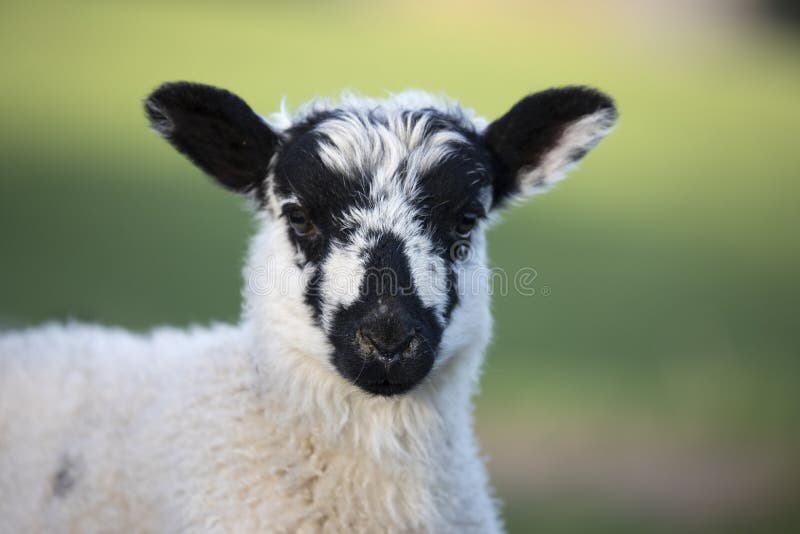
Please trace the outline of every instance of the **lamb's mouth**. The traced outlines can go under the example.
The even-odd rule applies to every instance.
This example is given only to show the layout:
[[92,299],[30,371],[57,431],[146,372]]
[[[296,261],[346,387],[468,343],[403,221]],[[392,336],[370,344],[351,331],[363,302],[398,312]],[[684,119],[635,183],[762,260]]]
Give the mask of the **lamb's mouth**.
[[411,344],[416,348],[408,354],[403,354],[390,362],[370,354],[365,354],[352,350],[352,346],[342,348],[334,358],[334,363],[342,377],[355,386],[372,395],[387,396],[393,396],[407,393],[420,384],[430,371],[435,359],[435,353],[423,344]]
[[417,383],[393,383],[386,379],[384,381],[375,383],[356,383],[357,386],[366,391],[375,395],[386,396],[393,396],[405,393],[411,390]]

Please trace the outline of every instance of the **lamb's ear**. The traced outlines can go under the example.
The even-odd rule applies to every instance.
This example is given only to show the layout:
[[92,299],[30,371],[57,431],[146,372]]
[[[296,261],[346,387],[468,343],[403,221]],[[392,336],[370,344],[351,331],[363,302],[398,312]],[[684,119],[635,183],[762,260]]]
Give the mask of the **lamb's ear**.
[[266,177],[270,160],[280,141],[279,136],[239,97],[225,90],[205,85],[186,82],[165,83],[150,94],[144,102],[145,110],[153,129],[170,142],[177,150],[185,155],[200,168],[227,188],[239,192],[247,192],[257,187]]
[[484,134],[485,141],[497,160],[499,168],[494,186],[494,205],[500,205],[516,195],[528,195],[543,192],[553,183],[564,177],[565,173],[606,135],[611,131],[617,116],[613,101],[604,93],[585,87],[564,87],[544,91],[527,96],[516,104],[504,115],[489,125]]

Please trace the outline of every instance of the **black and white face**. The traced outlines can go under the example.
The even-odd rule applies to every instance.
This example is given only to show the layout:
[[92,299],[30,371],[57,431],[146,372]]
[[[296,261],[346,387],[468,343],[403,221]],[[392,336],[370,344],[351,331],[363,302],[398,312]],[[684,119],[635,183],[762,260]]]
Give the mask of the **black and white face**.
[[161,86],[144,103],[153,127],[182,152],[225,187],[254,196],[261,207],[280,228],[292,251],[294,268],[304,274],[303,300],[316,327],[322,331],[332,349],[329,359],[341,377],[371,394],[394,395],[408,392],[455,352],[451,340],[470,328],[470,307],[487,303],[471,299],[475,286],[464,280],[486,266],[484,232],[491,213],[512,198],[543,191],[608,133],[617,115],[607,96],[586,88],[568,88],[545,91],[523,99],[505,115],[488,126],[457,105],[422,93],[405,93],[383,101],[348,97],[336,105],[314,103],[292,117],[281,117],[280,126],[263,121],[238,97],[217,88],[181,82]]
[[408,391],[429,373],[437,356],[442,336],[459,301],[457,277],[474,258],[466,250],[491,209],[492,158],[470,125],[432,109],[398,110],[352,108],[313,114],[283,133],[287,140],[276,159],[267,196],[296,250],[299,262],[312,271],[304,297],[335,350],[332,357],[336,369],[348,380],[373,393],[387,395]]

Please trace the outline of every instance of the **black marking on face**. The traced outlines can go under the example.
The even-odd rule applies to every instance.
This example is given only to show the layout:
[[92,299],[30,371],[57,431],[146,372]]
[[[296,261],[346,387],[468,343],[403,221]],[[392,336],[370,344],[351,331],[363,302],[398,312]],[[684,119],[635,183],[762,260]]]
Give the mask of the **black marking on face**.
[[[275,190],[280,199],[295,198],[306,211],[319,230],[319,234],[311,237],[300,237],[290,230],[289,237],[298,249],[302,251],[307,262],[320,263],[328,253],[331,240],[344,241],[352,230],[337,223],[337,217],[361,201],[368,191],[368,180],[364,177],[342,176],[328,168],[318,154],[320,143],[324,142],[323,136],[312,129],[317,123],[310,119],[306,123],[290,130],[291,140],[279,155],[274,172]],[[330,112],[317,117],[318,122],[332,117]]]
[[[416,181],[415,194],[404,199],[416,213],[416,222],[432,242],[431,249],[443,260],[447,270],[446,302],[442,303],[443,316],[438,318],[435,310],[424,306],[414,287],[405,249],[404,232],[420,231],[401,227],[367,236],[374,244],[364,255],[365,274],[356,302],[325,313],[331,315],[326,331],[335,351],[332,357],[334,365],[344,377],[363,389],[374,394],[391,395],[408,391],[421,381],[432,367],[444,327],[459,301],[456,263],[460,260],[451,253],[457,241],[469,242],[469,236],[458,235],[455,230],[467,211],[479,220],[485,217],[492,184],[492,156],[477,134],[461,127],[437,111],[428,109],[403,113],[404,120],[411,124],[424,119],[427,125],[425,135],[433,135],[443,130],[455,131],[466,141],[447,145],[447,155],[419,174],[406,157],[392,171],[392,182],[398,186],[408,180]],[[325,262],[334,247],[347,246],[358,229],[348,226],[343,215],[356,208],[369,209],[383,200],[371,190],[373,177],[369,169],[353,168],[349,175],[326,165],[320,154],[321,147],[332,141],[316,129],[326,121],[342,119],[343,112],[325,112],[311,117],[288,131],[287,140],[275,163],[274,188],[289,238],[313,271],[304,295],[317,323],[321,325],[326,295],[322,292]],[[292,228],[285,210],[294,209],[301,205],[319,231],[310,236],[299,235]],[[390,365],[380,351],[408,340],[408,344],[400,349]],[[370,114],[367,119],[384,126],[385,117]]]
[[457,146],[448,158],[433,168],[421,178],[420,183],[424,196],[416,201],[425,215],[425,223],[434,239],[434,243],[448,267],[447,300],[444,316],[447,321],[459,302],[457,264],[459,259],[455,254],[455,244],[464,242],[462,246],[470,246],[469,236],[459,236],[455,230],[465,213],[474,213],[477,222],[486,218],[486,210],[481,197],[485,190],[491,187],[492,176],[490,170],[492,166],[491,157],[474,135],[469,132],[462,132],[464,136],[471,140],[470,144]]
[[[450,156],[423,175],[419,181],[423,195],[415,201],[424,217],[423,221],[432,232],[437,246],[449,250],[453,242],[463,238],[455,234],[454,230],[464,213],[468,211],[474,213],[478,219],[483,219],[486,215],[484,206],[481,200],[482,191],[491,187],[490,156],[479,143],[467,145],[460,145],[454,148]],[[451,261],[449,255],[444,259]]]
[[453,311],[459,302],[459,297],[458,276],[454,265],[449,265],[447,285],[448,283],[448,294],[447,296],[448,300],[444,315],[445,319],[449,320]]
[[344,377],[367,392],[379,395],[393,395],[409,391],[425,377],[433,366],[442,332],[433,310],[424,306],[414,291],[411,273],[401,239],[385,233],[370,251],[358,300],[350,306],[337,310],[330,335],[335,348],[333,363]]
[[321,317],[323,301],[322,288],[322,273],[321,269],[318,265],[314,271],[308,284],[305,291],[305,303],[311,308],[315,320],[319,322]]
[[[343,112],[330,111],[317,114],[287,131],[289,140],[279,155],[275,169],[275,189],[280,198],[297,198],[320,230],[320,235],[312,239],[299,238],[292,233],[289,238],[302,251],[309,262],[320,263],[329,251],[327,244],[331,241],[345,242],[355,229],[341,224],[338,217],[355,206],[370,207],[369,195],[372,176],[359,176],[360,170],[353,169],[352,174],[344,176],[326,166],[319,155],[320,145],[327,142],[326,136],[314,130],[327,120],[342,118]],[[421,194],[409,200],[419,210],[421,223],[434,234],[437,246],[446,251],[453,240],[452,229],[464,210],[470,209],[484,216],[484,209],[479,200],[481,191],[491,185],[492,157],[476,134],[458,126],[445,116],[431,109],[404,113],[405,121],[427,120],[427,136],[445,129],[459,132],[469,143],[450,146],[450,155],[417,178]],[[407,160],[402,160],[395,171],[395,179],[401,182],[407,179]],[[383,124],[386,120],[379,116],[370,116],[371,120]]]

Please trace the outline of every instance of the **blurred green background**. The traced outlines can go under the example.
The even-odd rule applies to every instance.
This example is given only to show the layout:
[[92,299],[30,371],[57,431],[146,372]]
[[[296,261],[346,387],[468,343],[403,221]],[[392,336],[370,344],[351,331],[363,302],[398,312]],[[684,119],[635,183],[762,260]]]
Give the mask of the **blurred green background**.
[[76,319],[146,329],[154,325],[237,320],[241,263],[252,223],[239,198],[221,191],[146,128],[140,100],[161,81],[185,79],[221,85],[238,93],[264,115],[276,110],[284,95],[290,108],[315,95],[334,95],[348,87],[374,96],[411,87],[445,92],[488,117],[497,117],[528,91],[578,82],[600,87],[616,98],[622,117],[617,129],[566,182],[549,194],[508,212],[490,236],[493,263],[509,271],[528,266],[537,270],[537,295],[495,297],[496,333],[477,404],[479,433],[511,532],[799,532],[800,446],[800,259],[798,194],[800,187],[800,34],[792,2],[744,0],[566,2],[542,5],[504,0],[497,2],[138,2],[2,2],[0,27],[0,327],[13,328],[52,319]]

